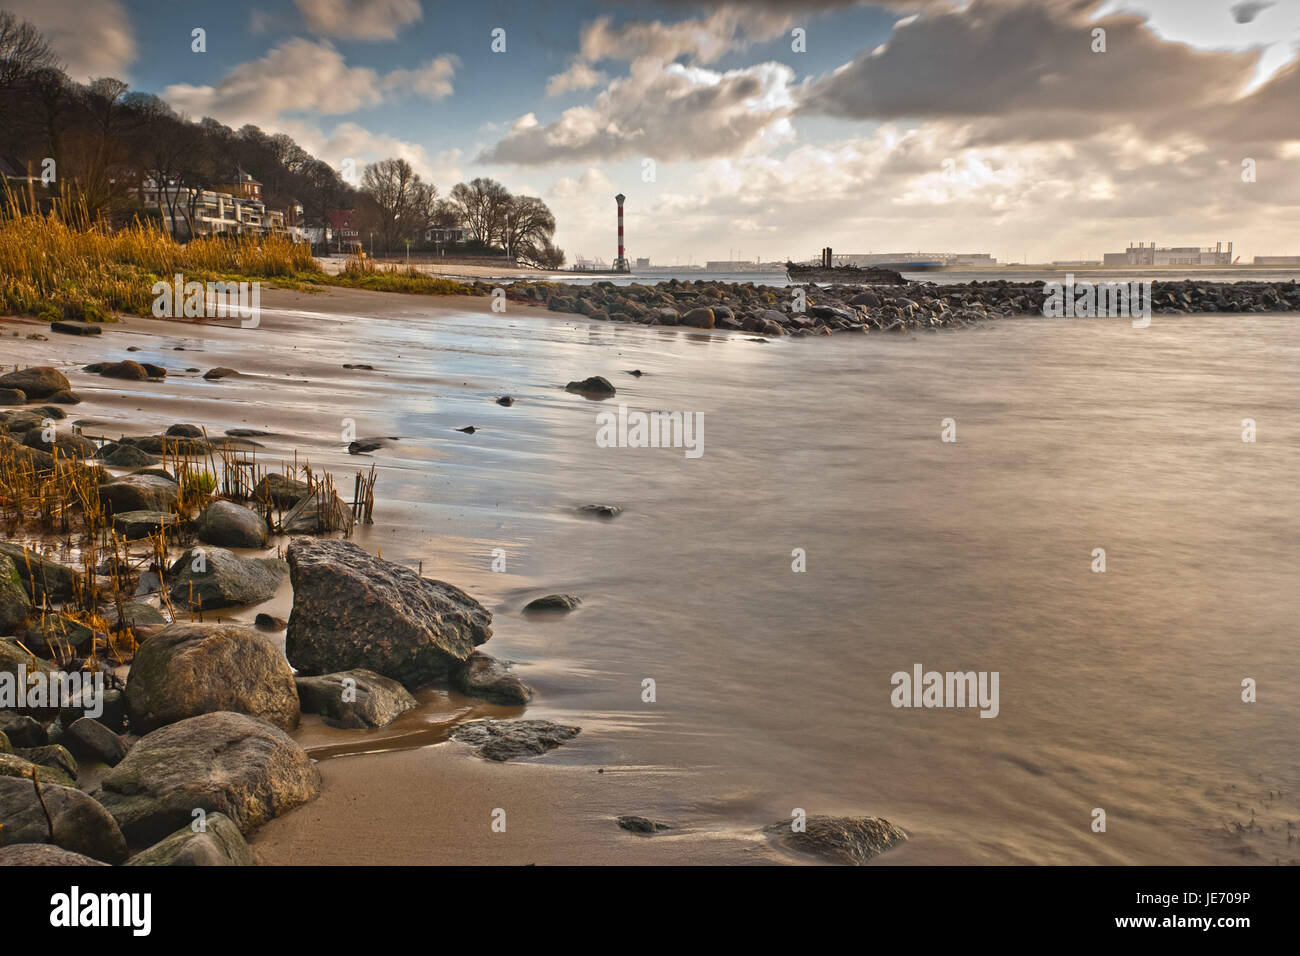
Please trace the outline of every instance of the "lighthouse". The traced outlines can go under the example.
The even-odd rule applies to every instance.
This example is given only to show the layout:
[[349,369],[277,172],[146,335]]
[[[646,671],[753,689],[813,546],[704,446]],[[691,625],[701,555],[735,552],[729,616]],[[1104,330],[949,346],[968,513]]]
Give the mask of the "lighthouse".
[[631,272],[625,253],[624,240],[624,204],[626,197],[621,193],[615,196],[618,210],[617,236],[618,242],[618,254],[613,266],[614,271],[622,273]]

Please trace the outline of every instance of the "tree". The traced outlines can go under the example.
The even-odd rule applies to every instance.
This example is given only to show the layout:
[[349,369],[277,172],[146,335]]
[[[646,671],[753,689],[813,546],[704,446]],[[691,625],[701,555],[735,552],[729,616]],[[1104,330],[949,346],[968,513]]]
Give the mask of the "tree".
[[0,90],[7,90],[23,87],[30,78],[44,70],[61,68],[57,57],[47,41],[31,23],[18,20],[11,12],[0,10]]
[[459,183],[451,190],[451,201],[457,206],[461,219],[471,238],[490,246],[500,247],[504,245],[505,235],[505,218],[511,198],[505,187],[493,180],[479,177],[467,184]]
[[425,183],[404,158],[390,158],[366,165],[362,178],[362,191],[375,205],[377,212],[377,223],[384,250],[389,252],[402,238],[412,238],[428,226],[436,210],[437,190],[432,184]]

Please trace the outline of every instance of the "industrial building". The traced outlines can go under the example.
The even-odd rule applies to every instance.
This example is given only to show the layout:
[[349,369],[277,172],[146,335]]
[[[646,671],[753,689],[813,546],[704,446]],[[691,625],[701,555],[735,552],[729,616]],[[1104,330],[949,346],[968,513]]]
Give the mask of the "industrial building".
[[1234,243],[1228,242],[1225,251],[1222,242],[1216,243],[1215,247],[1179,247],[1157,248],[1154,242],[1131,245],[1122,253],[1105,253],[1103,260],[1104,266],[1230,266],[1233,261],[1232,251]]
[[1300,266],[1300,255],[1281,255],[1279,256],[1255,256],[1252,263],[1257,266]]
[[937,263],[949,267],[993,268],[997,266],[997,259],[986,253],[949,253],[900,252],[896,253],[834,254],[831,261],[834,266],[847,265],[862,267],[885,264],[925,263],[930,264]]

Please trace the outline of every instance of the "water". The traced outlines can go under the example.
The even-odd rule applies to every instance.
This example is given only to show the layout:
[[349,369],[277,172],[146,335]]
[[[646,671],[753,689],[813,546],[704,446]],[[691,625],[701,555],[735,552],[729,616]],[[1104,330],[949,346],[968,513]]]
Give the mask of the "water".
[[[377,524],[358,532],[359,544],[467,588],[496,613],[489,653],[515,660],[539,696],[528,714],[581,723],[584,735],[546,760],[630,770],[641,813],[702,827],[748,826],[807,812],[881,814],[913,834],[885,863],[1293,863],[1300,824],[1300,666],[1295,655],[1299,545],[1293,522],[1300,462],[1300,325],[1286,315],[1159,317],[1140,331],[1124,320],[1007,319],[981,329],[905,336],[851,335],[754,343],[739,335],[578,322],[540,315],[427,319],[415,306],[403,321],[314,316],[292,351],[264,349],[268,372],[284,377],[268,406],[266,385],[232,383],[213,414],[229,424],[279,424],[316,467],[356,468],[337,442],[338,419],[354,417],[359,433],[402,436],[379,455]],[[680,449],[597,448],[595,414],[622,401],[634,409],[704,413],[704,456],[690,461]],[[892,673],[924,669],[1000,672],[1000,713],[891,707]],[[580,594],[584,606],[562,620],[534,621],[518,614],[527,599],[556,591]],[[614,402],[592,402],[562,391],[564,381],[602,373],[619,388]],[[626,511],[610,523],[578,517],[577,505],[615,503]],[[374,363],[375,375],[340,373],[342,361]],[[1258,703],[1242,703],[1242,679],[1257,681]],[[942,419],[955,419],[957,442],[940,441]],[[1257,422],[1258,442],[1241,441],[1243,418]],[[807,573],[790,570],[794,548],[806,550]],[[1106,810],[1106,833],[1091,832],[1094,808]],[[1106,549],[1106,573],[1093,573],[1094,548]],[[507,556],[507,574],[490,571],[495,549]],[[655,681],[656,703],[642,701],[644,680]],[[168,390],[212,388],[168,378]],[[518,400],[512,409],[491,402],[507,392]],[[213,343],[203,365],[226,359]]]
[[[1254,268],[1123,270],[1082,267],[1063,267],[1058,269],[1000,269],[990,270],[950,269],[919,271],[901,270],[900,274],[907,280],[943,285],[1002,280],[1011,283],[1029,283],[1037,281],[1063,281],[1067,273],[1074,275],[1076,282],[1145,281],[1174,282],[1188,280],[1199,282],[1289,282],[1300,278],[1300,268]],[[784,286],[792,284],[784,271],[757,273],[725,272],[674,273],[650,271],[627,275],[602,275],[577,273],[553,279],[575,285],[586,285],[608,281],[620,286],[635,283],[651,285],[676,279],[684,282],[753,283],[757,285]],[[551,278],[539,274],[538,278]]]

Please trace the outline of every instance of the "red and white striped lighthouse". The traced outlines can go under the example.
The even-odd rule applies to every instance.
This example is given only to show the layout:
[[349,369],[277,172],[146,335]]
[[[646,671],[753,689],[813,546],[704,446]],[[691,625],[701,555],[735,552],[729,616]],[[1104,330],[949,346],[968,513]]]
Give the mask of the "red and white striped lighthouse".
[[624,236],[624,202],[626,197],[620,193],[615,197],[618,207],[618,253],[613,267],[616,272],[629,272],[630,268],[625,255]]

